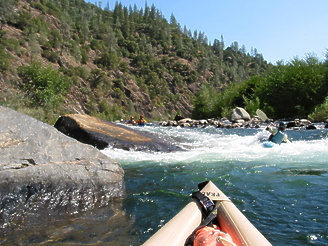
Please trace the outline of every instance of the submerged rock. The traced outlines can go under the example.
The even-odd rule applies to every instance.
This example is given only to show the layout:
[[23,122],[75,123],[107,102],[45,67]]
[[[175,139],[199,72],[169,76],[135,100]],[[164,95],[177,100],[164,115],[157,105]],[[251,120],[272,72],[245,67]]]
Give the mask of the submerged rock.
[[114,198],[125,196],[124,172],[119,163],[110,158],[91,146],[83,144],[61,133],[55,128],[30,117],[9,109],[0,106],[0,227],[4,227],[12,223],[21,215],[31,212],[35,213],[42,210],[47,213],[70,213],[91,209],[96,206],[107,204]]
[[182,150],[182,149],[146,132],[134,129],[126,126],[113,123],[97,118],[82,114],[71,114],[69,115],[61,116],[55,124],[56,128],[63,133],[84,143],[90,144],[100,149],[103,149],[107,147],[112,147],[126,150],[149,151],[168,152]]

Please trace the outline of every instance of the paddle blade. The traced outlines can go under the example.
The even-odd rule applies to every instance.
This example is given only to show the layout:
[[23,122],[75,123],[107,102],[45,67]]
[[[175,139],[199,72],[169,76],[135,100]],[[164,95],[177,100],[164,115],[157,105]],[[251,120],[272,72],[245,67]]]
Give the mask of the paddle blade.
[[263,121],[265,121],[269,118],[267,116],[262,110],[258,109],[256,111],[257,116]]

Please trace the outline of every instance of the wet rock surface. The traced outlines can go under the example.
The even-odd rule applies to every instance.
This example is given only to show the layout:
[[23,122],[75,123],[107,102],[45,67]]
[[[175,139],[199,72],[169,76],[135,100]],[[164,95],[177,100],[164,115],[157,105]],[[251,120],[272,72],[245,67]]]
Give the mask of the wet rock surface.
[[83,114],[71,114],[69,115],[61,116],[55,124],[56,128],[63,133],[84,143],[90,144],[100,149],[103,149],[109,147],[117,148],[126,150],[143,151],[168,152],[183,150],[181,148],[172,144],[149,133],[119,124],[113,123]]
[[74,213],[83,210],[88,210],[98,206],[109,204],[113,198],[124,197],[125,193],[124,172],[119,163],[105,155],[90,145],[83,144],[61,133],[55,128],[30,117],[7,108],[0,106],[0,228],[5,227],[21,219],[17,218],[28,213],[41,214],[37,211],[58,214],[67,212]]

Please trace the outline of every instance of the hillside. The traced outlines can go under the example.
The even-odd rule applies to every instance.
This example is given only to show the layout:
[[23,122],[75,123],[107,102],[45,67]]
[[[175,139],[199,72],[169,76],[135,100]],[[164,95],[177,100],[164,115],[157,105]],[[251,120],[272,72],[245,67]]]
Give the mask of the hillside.
[[101,8],[80,0],[9,0],[0,2],[1,19],[0,42],[0,84],[0,104],[23,112],[44,121],[52,123],[60,114],[73,113],[84,113],[110,120],[126,118],[130,115],[144,114],[148,119],[155,120],[173,118],[176,114],[190,117],[197,92],[205,85],[217,92],[228,85],[242,82],[254,75],[260,75],[269,65],[255,49],[250,54],[236,42],[226,47],[222,38],[210,44],[203,32],[191,31],[181,27],[172,14],[170,21],[165,19],[159,10],[154,6],[146,6],[142,9],[117,3],[113,11]]

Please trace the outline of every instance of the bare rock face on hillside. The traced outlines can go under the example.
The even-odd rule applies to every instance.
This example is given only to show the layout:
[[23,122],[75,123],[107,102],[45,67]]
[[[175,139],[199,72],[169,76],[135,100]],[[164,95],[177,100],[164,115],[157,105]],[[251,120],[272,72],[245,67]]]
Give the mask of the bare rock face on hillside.
[[61,133],[55,128],[13,110],[0,106],[0,227],[9,225],[18,220],[17,216],[31,213],[36,214],[42,210],[48,214],[55,211],[59,213],[74,213],[91,209],[95,207],[110,204],[112,199],[125,196],[124,172],[119,163],[113,160],[90,145],[83,144]]
[[109,147],[117,148],[127,150],[146,151],[167,152],[182,150],[181,148],[163,140],[146,132],[135,129],[119,124],[112,123],[101,119],[82,114],[71,114],[69,115],[61,116],[55,124],[56,128],[63,133],[84,143],[90,144],[100,149],[103,149]]

